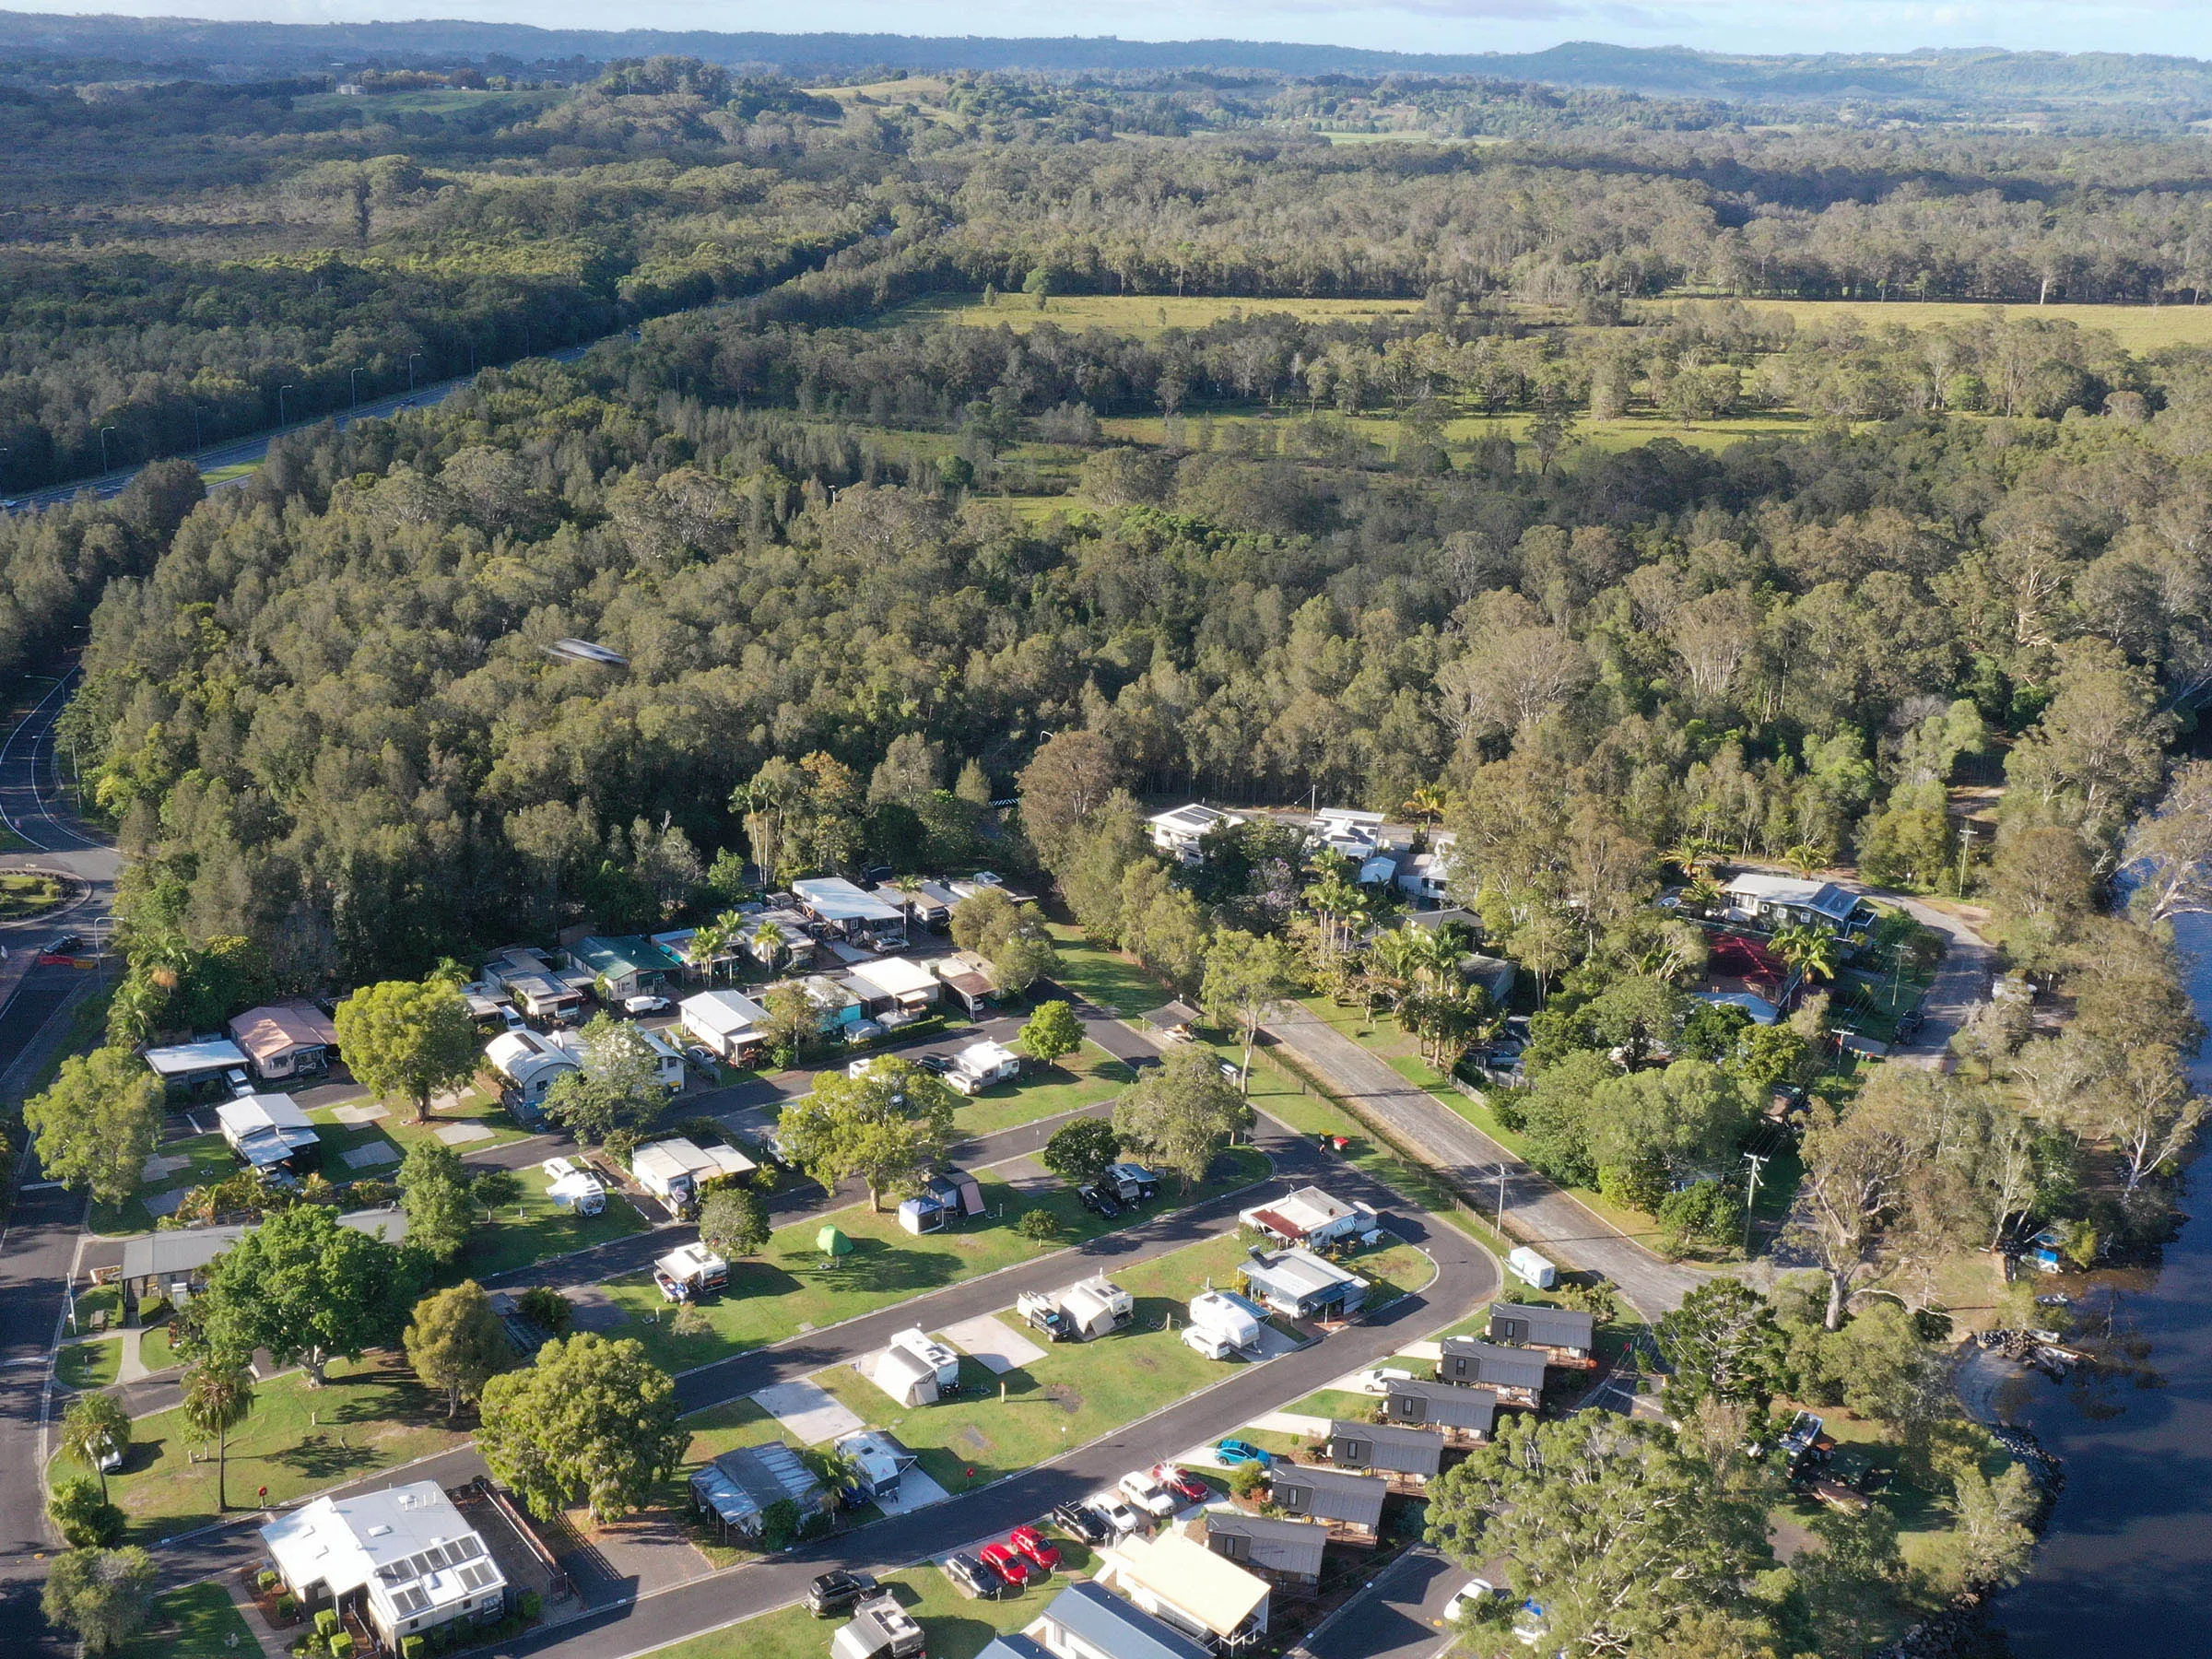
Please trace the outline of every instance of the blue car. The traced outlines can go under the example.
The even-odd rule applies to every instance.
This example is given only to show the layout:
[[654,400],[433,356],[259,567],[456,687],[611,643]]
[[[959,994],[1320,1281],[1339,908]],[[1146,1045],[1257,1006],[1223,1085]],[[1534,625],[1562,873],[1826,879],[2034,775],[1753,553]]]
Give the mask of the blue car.
[[1270,1466],[1275,1459],[1271,1453],[1244,1441],[1231,1438],[1221,1441],[1216,1448],[1218,1459],[1223,1466],[1233,1467],[1247,1464],[1256,1464],[1263,1467]]

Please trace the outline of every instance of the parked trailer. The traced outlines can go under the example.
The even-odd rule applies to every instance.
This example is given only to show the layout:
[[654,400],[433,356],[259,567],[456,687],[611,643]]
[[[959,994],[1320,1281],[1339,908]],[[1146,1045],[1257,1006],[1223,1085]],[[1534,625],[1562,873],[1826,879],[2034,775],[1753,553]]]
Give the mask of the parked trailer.
[[1525,1283],[1539,1289],[1552,1289],[1558,1283],[1558,1270],[1554,1264],[1533,1249],[1523,1246],[1514,1249],[1508,1254],[1507,1265],[1510,1271]]

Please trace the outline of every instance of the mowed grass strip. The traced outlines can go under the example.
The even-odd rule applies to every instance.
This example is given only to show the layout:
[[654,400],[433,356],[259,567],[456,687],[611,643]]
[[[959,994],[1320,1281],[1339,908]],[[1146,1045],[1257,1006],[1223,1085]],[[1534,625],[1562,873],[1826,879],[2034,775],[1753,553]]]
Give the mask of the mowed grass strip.
[[[289,1373],[258,1384],[253,1412],[229,1439],[228,1492],[233,1510],[254,1504],[257,1488],[266,1485],[273,1503],[289,1502],[341,1482],[375,1473],[459,1444],[467,1435],[445,1425],[444,1401],[418,1383],[398,1357],[372,1357],[361,1362],[335,1361],[328,1369],[329,1385],[312,1390],[303,1373]],[[180,1407],[137,1419],[124,1468],[109,1477],[110,1496],[129,1519],[129,1541],[149,1545],[218,1520],[216,1446],[190,1428]],[[54,1459],[54,1479],[88,1472],[65,1456]]]
[[[943,1231],[915,1237],[900,1229],[893,1206],[874,1213],[865,1204],[778,1228],[762,1254],[733,1263],[727,1289],[695,1308],[696,1328],[677,1329],[678,1311],[664,1301],[648,1275],[631,1276],[606,1286],[607,1297],[631,1316],[615,1334],[638,1337],[656,1362],[676,1372],[837,1323],[1082,1241],[1126,1222],[1103,1220],[1083,1210],[1073,1191],[1062,1186],[1024,1194],[987,1172],[979,1179],[986,1214]],[[1263,1154],[1241,1147],[1226,1155],[1214,1180],[1193,1196],[1198,1200],[1261,1180],[1270,1166]],[[1021,1214],[1044,1209],[1061,1224],[1061,1239],[1051,1244],[1033,1242],[1016,1230]],[[853,1245],[850,1253],[832,1259],[819,1253],[817,1236],[829,1224],[837,1227]]]
[[134,1639],[113,1650],[111,1659],[233,1659],[257,1651],[251,1628],[221,1583],[206,1582],[171,1592],[156,1598],[147,1627]]
[[1031,1064],[1019,1081],[998,1085],[973,1097],[962,1099],[955,1112],[956,1130],[964,1136],[981,1136],[1111,1100],[1135,1079],[1131,1069],[1096,1045],[1087,1041],[1080,1050],[1047,1068]]
[[614,1194],[597,1216],[585,1217],[556,1204],[547,1194],[547,1177],[535,1169],[518,1171],[524,1191],[519,1202],[488,1213],[472,1230],[461,1260],[466,1276],[482,1278],[599,1245],[645,1230],[647,1222],[633,1206]]

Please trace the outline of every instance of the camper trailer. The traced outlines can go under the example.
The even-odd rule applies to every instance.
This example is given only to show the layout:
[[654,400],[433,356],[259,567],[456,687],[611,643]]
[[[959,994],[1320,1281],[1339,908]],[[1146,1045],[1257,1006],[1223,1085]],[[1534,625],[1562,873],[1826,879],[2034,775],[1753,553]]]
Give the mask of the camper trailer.
[[665,1300],[690,1301],[726,1287],[728,1280],[728,1262],[700,1242],[683,1245],[654,1261],[653,1279]]
[[1125,1291],[1100,1274],[1068,1287],[1053,1298],[1073,1326],[1076,1337],[1087,1341],[1129,1324],[1135,1318],[1134,1299]]
[[1513,1249],[1508,1255],[1507,1265],[1512,1273],[1525,1283],[1538,1289],[1552,1289],[1558,1282],[1557,1265],[1533,1249],[1524,1246]]
[[994,1041],[983,1040],[958,1052],[953,1057],[944,1077],[947,1083],[962,1095],[975,1095],[999,1083],[1010,1080],[1019,1076],[1020,1055]]
[[1216,1290],[1207,1290],[1191,1300],[1188,1310],[1191,1322],[1184,1339],[1190,1347],[1212,1359],[1227,1359],[1232,1354],[1255,1352],[1261,1341],[1261,1322],[1253,1307],[1240,1298]]

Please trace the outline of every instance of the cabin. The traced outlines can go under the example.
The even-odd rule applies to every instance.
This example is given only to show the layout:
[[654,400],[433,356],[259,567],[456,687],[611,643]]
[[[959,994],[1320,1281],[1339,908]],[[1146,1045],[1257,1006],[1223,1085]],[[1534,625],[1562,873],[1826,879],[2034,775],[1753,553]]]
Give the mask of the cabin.
[[905,957],[885,957],[853,964],[846,977],[849,986],[861,994],[866,1014],[888,1028],[924,1017],[938,1002],[943,992],[942,983],[926,967]]
[[1310,821],[1307,828],[1308,846],[1335,853],[1359,865],[1384,848],[1386,816],[1381,813],[1333,807],[1319,810]]
[[1179,1531],[1169,1531],[1149,1538],[1132,1535],[1100,1555],[1098,1580],[1121,1593],[1140,1609],[1219,1653],[1233,1653],[1263,1642],[1268,1629],[1270,1588],[1266,1581]]
[[227,1039],[213,1039],[183,1044],[147,1048],[142,1057],[172,1094],[186,1095],[210,1083],[218,1083],[239,1096],[251,1092],[248,1055],[234,1042]]
[[1341,1321],[1358,1312],[1363,1304],[1369,1283],[1359,1276],[1300,1247],[1269,1253],[1254,1248],[1239,1268],[1253,1297],[1275,1312],[1295,1320]]
[[906,942],[906,914],[903,907],[886,902],[842,877],[826,877],[794,881],[791,893],[810,921],[822,930],[822,936],[843,938],[879,950],[904,948]]
[[525,1029],[505,1031],[493,1038],[485,1050],[486,1062],[508,1082],[515,1102],[528,1112],[542,1107],[548,1092],[561,1077],[581,1071],[580,1057],[539,1032]]
[[1309,1465],[1277,1462],[1269,1471],[1271,1504],[1288,1517],[1315,1521],[1328,1527],[1332,1541],[1370,1547],[1379,1540],[1382,1511],[1390,1484],[1381,1477]]
[[246,1056],[255,1077],[264,1081],[284,1081],[320,1075],[326,1071],[339,1043],[334,1021],[312,1002],[300,997],[249,1009],[227,1022],[230,1036]]
[[1436,907],[1445,903],[1453,867],[1453,838],[1448,832],[1430,835],[1430,851],[1411,854],[1400,859],[1394,873],[1394,886],[1417,906]]
[[582,989],[565,979],[542,952],[527,947],[510,947],[494,954],[485,964],[481,981],[493,991],[504,993],[527,1018],[551,1023],[571,1022],[581,1015],[583,998]]
[[945,987],[945,994],[971,1018],[980,1018],[997,996],[997,987],[983,959],[971,952],[959,952],[933,960],[930,969]]
[[1249,820],[1239,815],[1194,803],[1153,816],[1147,822],[1155,848],[1184,865],[1193,866],[1202,860],[1201,844],[1206,834],[1244,824]]
[[257,1171],[284,1169],[301,1174],[320,1162],[320,1136],[306,1114],[288,1094],[253,1094],[224,1102],[218,1110],[218,1123],[226,1143],[241,1160]]
[[994,1650],[1003,1645],[1010,1650],[1005,1659],[1035,1659],[1014,1644],[1030,1639],[1053,1659],[1209,1659],[1209,1650],[1194,1638],[1151,1616],[1093,1582],[1079,1580],[1070,1583],[1049,1603],[1024,1637],[999,1637],[978,1659],[994,1659]]
[[1534,1410],[1538,1407],[1545,1383],[1546,1355],[1534,1349],[1502,1347],[1470,1337],[1457,1336],[1441,1339],[1437,1378],[1440,1382],[1455,1386],[1486,1388],[1494,1391],[1500,1404]]
[[1386,1381],[1382,1413],[1390,1424],[1425,1428],[1441,1431],[1449,1443],[1463,1445],[1486,1441],[1492,1434],[1499,1401],[1496,1393],[1487,1388],[1461,1387],[1431,1381],[1395,1379]]
[[700,1190],[711,1180],[749,1174],[759,1167],[753,1159],[732,1147],[718,1145],[702,1148],[687,1137],[677,1136],[640,1145],[632,1154],[630,1172],[640,1186],[660,1201],[674,1218],[688,1216],[698,1200]]
[[688,1484],[696,1510],[714,1516],[725,1536],[759,1537],[766,1512],[778,1501],[791,1500],[804,1515],[828,1512],[834,1497],[805,1463],[796,1449],[780,1440],[724,1453],[691,1474]]
[[1241,1212],[1239,1220],[1244,1226],[1265,1233],[1283,1244],[1321,1247],[1372,1230],[1377,1221],[1373,1209],[1364,1204],[1347,1204],[1313,1186],[1304,1186],[1281,1198]]
[[1732,878],[1723,888],[1731,917],[1771,930],[1792,925],[1823,925],[1840,934],[1855,931],[1871,920],[1872,911],[1858,895],[1832,882],[1819,882],[1759,872],[1746,872]]
[[1318,1584],[1329,1535],[1327,1527],[1321,1523],[1253,1515],[1234,1509],[1214,1507],[1204,1514],[1205,1542],[1211,1551],[1275,1583],[1311,1587]]
[[1331,1419],[1325,1448],[1327,1458],[1335,1466],[1415,1483],[1425,1481],[1441,1472],[1444,1438],[1435,1431],[1396,1425],[1380,1425]]
[[[181,1304],[203,1283],[207,1267],[252,1229],[241,1223],[166,1229],[124,1239],[118,1278],[128,1302],[158,1295]],[[349,1212],[339,1216],[339,1224],[392,1243],[403,1242],[408,1230],[406,1211],[395,1205],[390,1207]]]
[[588,971],[602,1001],[618,1005],[632,995],[656,994],[683,971],[684,960],[653,941],[641,936],[603,937],[594,935],[582,938],[569,950],[572,965]]
[[738,930],[738,941],[755,960],[774,971],[787,967],[805,968],[812,966],[816,942],[809,929],[813,924],[806,913],[794,905],[778,905],[747,913]]
[[480,1536],[435,1481],[423,1480],[349,1496],[319,1498],[260,1528],[262,1544],[286,1590],[309,1610],[332,1607],[365,1621],[387,1651],[398,1652],[404,1642],[451,1625],[495,1621],[506,1613],[507,1580]]
[[1596,1315],[1584,1311],[1498,1302],[1489,1309],[1488,1336],[1495,1344],[1542,1350],[1550,1365],[1562,1368],[1594,1369]]
[[770,1045],[770,1015],[759,1003],[733,990],[710,990],[687,997],[678,1006],[678,1022],[683,1030],[721,1059],[735,1065],[756,1057]]

